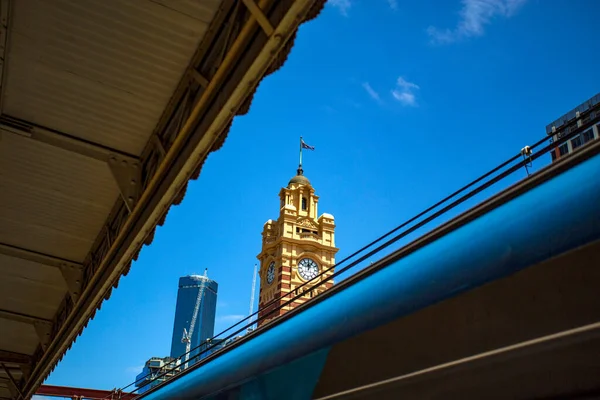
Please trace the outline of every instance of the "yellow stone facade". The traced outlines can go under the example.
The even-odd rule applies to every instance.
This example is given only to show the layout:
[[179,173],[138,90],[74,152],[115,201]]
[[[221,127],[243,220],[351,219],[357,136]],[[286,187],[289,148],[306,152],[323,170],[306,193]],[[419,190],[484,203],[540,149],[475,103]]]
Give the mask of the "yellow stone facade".
[[[287,187],[280,189],[280,212],[278,220],[269,220],[265,223],[262,234],[262,251],[257,257],[260,262],[260,270],[259,319],[303,291],[310,289],[306,294],[257,322],[259,326],[300,305],[316,295],[330,288],[333,284],[332,280],[320,284],[325,279],[334,273],[332,268],[335,263],[335,256],[338,250],[335,246],[335,230],[334,217],[330,214],[318,215],[318,197],[308,179],[302,175],[301,168],[299,174],[291,179]],[[299,289],[298,287],[326,270],[325,274]],[[281,300],[273,301],[285,295]]]

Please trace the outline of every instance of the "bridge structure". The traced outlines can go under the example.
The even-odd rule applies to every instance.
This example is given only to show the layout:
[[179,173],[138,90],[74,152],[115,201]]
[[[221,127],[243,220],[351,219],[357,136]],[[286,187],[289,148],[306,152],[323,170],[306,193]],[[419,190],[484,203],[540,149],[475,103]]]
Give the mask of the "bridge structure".
[[189,179],[196,179],[208,154],[222,147],[234,117],[248,112],[253,95],[262,78],[281,67],[292,47],[299,25],[317,16],[325,0],[132,0],[0,0],[0,394],[0,398],[30,398],[59,362],[136,259],[143,245],[151,243],[156,226],[164,222],[170,207],[183,199]]
[[[372,264],[318,296],[196,363],[184,372],[144,393],[139,399],[318,399],[480,399],[600,399],[600,302],[597,295],[600,284],[600,160],[600,140],[557,161]],[[508,170],[526,166],[531,160],[526,158]]]
[[124,393],[117,390],[110,391],[84,388],[67,387],[51,385],[42,385],[37,389],[36,394],[40,396],[55,398],[59,398],[75,400],[131,400],[138,396],[132,393]]

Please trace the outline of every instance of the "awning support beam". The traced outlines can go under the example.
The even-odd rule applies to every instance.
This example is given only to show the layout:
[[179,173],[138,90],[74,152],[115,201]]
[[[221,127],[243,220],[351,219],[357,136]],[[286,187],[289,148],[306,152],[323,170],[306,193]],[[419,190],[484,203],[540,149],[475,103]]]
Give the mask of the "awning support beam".
[[111,154],[108,160],[108,164],[112,174],[118,185],[120,194],[130,214],[138,201],[141,189],[140,180],[141,175],[138,161],[128,159],[116,154]]
[[104,162],[108,162],[111,156],[117,156],[126,159],[130,162],[139,161],[138,157],[126,153],[109,147],[78,138],[62,132],[51,129],[20,119],[5,115],[0,115],[0,130],[9,133],[33,140],[84,156]]
[[50,324],[53,322],[44,318],[33,316],[28,315],[0,309],[0,319],[10,320],[30,324],[40,323],[45,324]]
[[274,31],[274,28],[267,17],[263,12],[261,8],[256,4],[254,0],[242,0],[244,4],[249,11],[256,20],[268,37],[272,35]]
[[34,124],[30,122],[6,115],[0,115],[0,130],[49,145],[103,162],[108,164],[118,186],[123,200],[130,211],[137,201],[140,189],[139,178],[139,158],[135,156],[95,143],[80,139],[71,135]]
[[10,380],[11,379],[7,378],[2,377],[1,379],[0,377],[0,383],[2,383],[6,386],[10,393],[10,397],[0,397],[0,400],[11,400],[18,399],[20,395],[17,389]]
[[59,268],[63,266],[73,266],[78,268],[82,268],[82,264],[77,263],[73,261],[64,259],[27,249],[2,243],[0,243],[0,255],[12,257]]
[[0,350],[0,362],[14,364],[31,364],[31,356],[24,354],[9,351],[5,350]]
[[209,80],[202,75],[198,70],[192,68],[191,70],[190,68],[190,73],[193,78],[201,87],[205,88],[209,85]]
[[0,397],[0,400],[13,400],[19,396],[19,394],[15,387],[13,385],[9,378],[0,377],[0,383],[3,383],[8,389],[10,393],[10,397]]
[[6,244],[0,243],[0,254],[41,264],[55,267],[60,269],[69,290],[70,295],[74,303],[78,301],[81,290],[83,275],[83,268],[82,264],[26,249]]
[[8,376],[12,384],[17,391],[20,397],[20,398],[25,399],[25,397],[23,394],[23,393],[17,383],[9,369],[8,369],[4,363],[0,363],[0,364]]
[[0,319],[9,320],[33,325],[38,337],[43,350],[45,351],[47,347],[51,337],[52,325],[52,321],[42,318],[28,315],[0,309]]

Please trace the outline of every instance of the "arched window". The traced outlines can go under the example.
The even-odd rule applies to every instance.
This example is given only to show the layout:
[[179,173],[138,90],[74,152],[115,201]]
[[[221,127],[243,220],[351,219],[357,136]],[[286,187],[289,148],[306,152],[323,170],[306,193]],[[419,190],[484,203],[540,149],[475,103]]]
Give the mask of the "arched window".
[[307,210],[307,199],[304,197],[302,197],[302,210],[305,211]]

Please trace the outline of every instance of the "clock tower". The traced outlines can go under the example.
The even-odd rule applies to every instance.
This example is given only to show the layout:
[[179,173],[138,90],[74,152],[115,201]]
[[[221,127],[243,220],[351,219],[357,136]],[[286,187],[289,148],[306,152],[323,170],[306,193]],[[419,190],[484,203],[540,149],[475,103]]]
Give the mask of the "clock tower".
[[[263,320],[257,322],[260,326],[309,300],[311,298],[333,286],[333,280],[320,283],[334,273],[332,268],[335,263],[335,255],[338,250],[335,246],[334,237],[335,224],[333,215],[325,213],[318,216],[318,197],[310,182],[303,174],[301,166],[297,175],[290,180],[287,187],[280,189],[280,211],[278,220],[268,220],[264,225],[262,236],[262,251],[257,257],[260,262],[260,270],[259,319],[275,309],[279,308]],[[307,292],[289,304],[280,308],[283,304],[303,291]],[[312,281],[301,288],[298,287],[308,281]],[[326,271],[323,275],[318,275]]]

